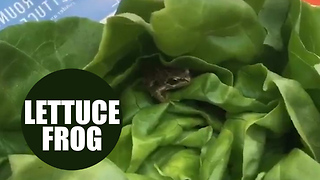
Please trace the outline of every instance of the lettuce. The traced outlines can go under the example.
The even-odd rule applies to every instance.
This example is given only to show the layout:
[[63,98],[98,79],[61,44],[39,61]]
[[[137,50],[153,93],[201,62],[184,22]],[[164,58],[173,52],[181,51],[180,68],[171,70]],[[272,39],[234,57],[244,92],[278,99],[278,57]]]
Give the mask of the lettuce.
[[[109,18],[105,25],[81,18],[73,17],[53,22],[49,21],[16,25],[0,31],[0,179],[99,179],[132,180],[310,180],[320,178],[320,40],[319,27],[320,9],[301,0],[247,0],[241,1],[227,0],[122,0],[115,16]],[[65,68],[75,68],[87,70],[100,76],[121,94],[123,117],[123,129],[117,145],[108,157],[100,163],[88,169],[79,171],[64,171],[45,165],[32,154],[25,143],[19,125],[20,109],[21,101],[33,84],[48,73]],[[168,93],[169,102],[158,103],[152,99],[141,82],[141,65],[142,61],[153,61],[170,67],[187,68],[196,73],[189,86]]]

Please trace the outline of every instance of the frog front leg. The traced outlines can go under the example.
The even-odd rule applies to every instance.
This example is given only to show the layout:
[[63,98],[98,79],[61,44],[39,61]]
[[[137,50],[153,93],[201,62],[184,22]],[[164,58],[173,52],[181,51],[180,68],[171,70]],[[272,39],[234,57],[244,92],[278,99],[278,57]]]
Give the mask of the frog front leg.
[[153,94],[153,95],[156,99],[162,103],[167,101],[167,99],[165,95],[164,96],[165,88],[160,88],[156,90],[155,90]]

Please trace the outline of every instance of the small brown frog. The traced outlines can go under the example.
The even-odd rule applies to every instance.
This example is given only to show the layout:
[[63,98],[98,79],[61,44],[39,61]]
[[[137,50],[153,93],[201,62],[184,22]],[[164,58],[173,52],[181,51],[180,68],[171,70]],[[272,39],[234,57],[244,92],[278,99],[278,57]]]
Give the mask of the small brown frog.
[[188,69],[182,69],[167,67],[161,66],[157,66],[159,67],[148,68],[143,70],[144,74],[144,80],[143,78],[144,83],[148,90],[151,95],[159,101],[162,102],[166,102],[167,100],[167,91],[178,89],[186,86],[190,83],[191,79],[191,77],[190,73]]

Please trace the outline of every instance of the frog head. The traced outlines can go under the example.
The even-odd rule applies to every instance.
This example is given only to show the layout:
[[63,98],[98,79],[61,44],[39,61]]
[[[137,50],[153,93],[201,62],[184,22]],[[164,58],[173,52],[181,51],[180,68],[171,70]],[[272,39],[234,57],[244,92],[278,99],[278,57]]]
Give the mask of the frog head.
[[176,89],[183,87],[189,84],[191,80],[191,78],[190,73],[188,69],[175,69],[168,72],[167,71],[168,75],[167,78],[165,80],[164,85],[166,86],[165,90],[169,90]]

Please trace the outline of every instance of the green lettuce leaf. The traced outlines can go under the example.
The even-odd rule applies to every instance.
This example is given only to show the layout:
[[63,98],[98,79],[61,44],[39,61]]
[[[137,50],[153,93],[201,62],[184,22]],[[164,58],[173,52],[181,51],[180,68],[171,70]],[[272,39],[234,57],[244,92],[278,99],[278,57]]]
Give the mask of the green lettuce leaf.
[[125,0],[127,1],[122,1],[120,2],[116,12],[116,16],[117,14],[128,13],[132,13],[137,15],[141,17],[146,21],[149,22],[152,12],[159,10],[163,8],[164,8],[164,4],[163,0]]
[[[66,18],[56,22],[50,21],[28,23],[9,27],[0,32],[0,179],[16,180],[41,179],[59,180],[94,179],[137,180],[297,180],[319,179],[320,145],[320,61],[319,7],[312,6],[301,0],[247,0],[241,1],[227,0],[122,0],[115,16],[108,18],[105,25],[81,18]],[[120,96],[123,119],[123,127],[119,141],[107,158],[94,166],[87,169],[76,171],[64,171],[47,165],[32,154],[21,135],[20,118],[21,105],[27,92],[40,79],[51,72],[65,68],[74,68],[87,70],[98,75],[111,85]],[[186,68],[190,70],[192,79],[190,85],[177,89],[168,91],[168,101],[161,103],[152,98],[142,82],[142,66],[144,62],[178,68]]]
[[276,165],[268,172],[264,175],[264,180],[298,180],[302,179],[307,180],[312,180],[316,178],[320,177],[320,165],[302,151],[298,149],[294,149]]
[[226,129],[224,129],[219,135],[217,139],[213,138],[201,149],[201,156],[200,154],[201,160],[200,175],[199,179],[202,180],[219,180],[223,179],[224,175],[225,175],[230,156],[232,145],[234,138],[232,133]]
[[35,156],[31,155],[10,155],[9,159],[11,166],[12,172],[12,176],[7,180],[33,180],[37,179],[48,180],[71,180],[86,179],[90,179],[103,180],[108,179],[127,180],[125,174],[114,164],[110,160],[106,159],[95,165],[86,169],[74,171],[61,170],[48,165],[39,159]]
[[20,126],[20,118],[22,106],[25,98],[30,89],[42,78],[53,71],[69,68],[83,69],[86,65],[90,63],[97,52],[101,38],[103,25],[84,18],[72,17],[60,20],[56,22],[51,21],[33,22],[8,27],[0,32],[0,102],[0,156],[17,153],[30,153],[29,149],[24,141]]
[[197,1],[189,0],[184,0],[176,1],[164,0],[165,8],[154,12],[151,16],[150,22],[155,43],[160,50],[166,54],[172,56],[178,56],[186,54],[192,55],[200,58],[212,64],[216,64],[233,59],[246,63],[254,61],[253,58],[261,52],[262,44],[265,37],[265,31],[259,23],[258,18],[254,11],[248,4],[243,1],[223,0],[225,1],[213,0],[201,0]]
[[315,66],[320,63],[320,47],[319,40],[320,36],[317,30],[320,26],[318,19],[320,12],[319,8],[313,7],[305,2],[296,0],[293,1],[296,8],[291,8],[291,16],[294,16],[295,18],[292,22],[292,31],[288,49],[289,53],[289,62],[285,70],[283,76],[291,78],[297,80],[304,88],[309,89],[319,89],[320,79],[320,75]]

